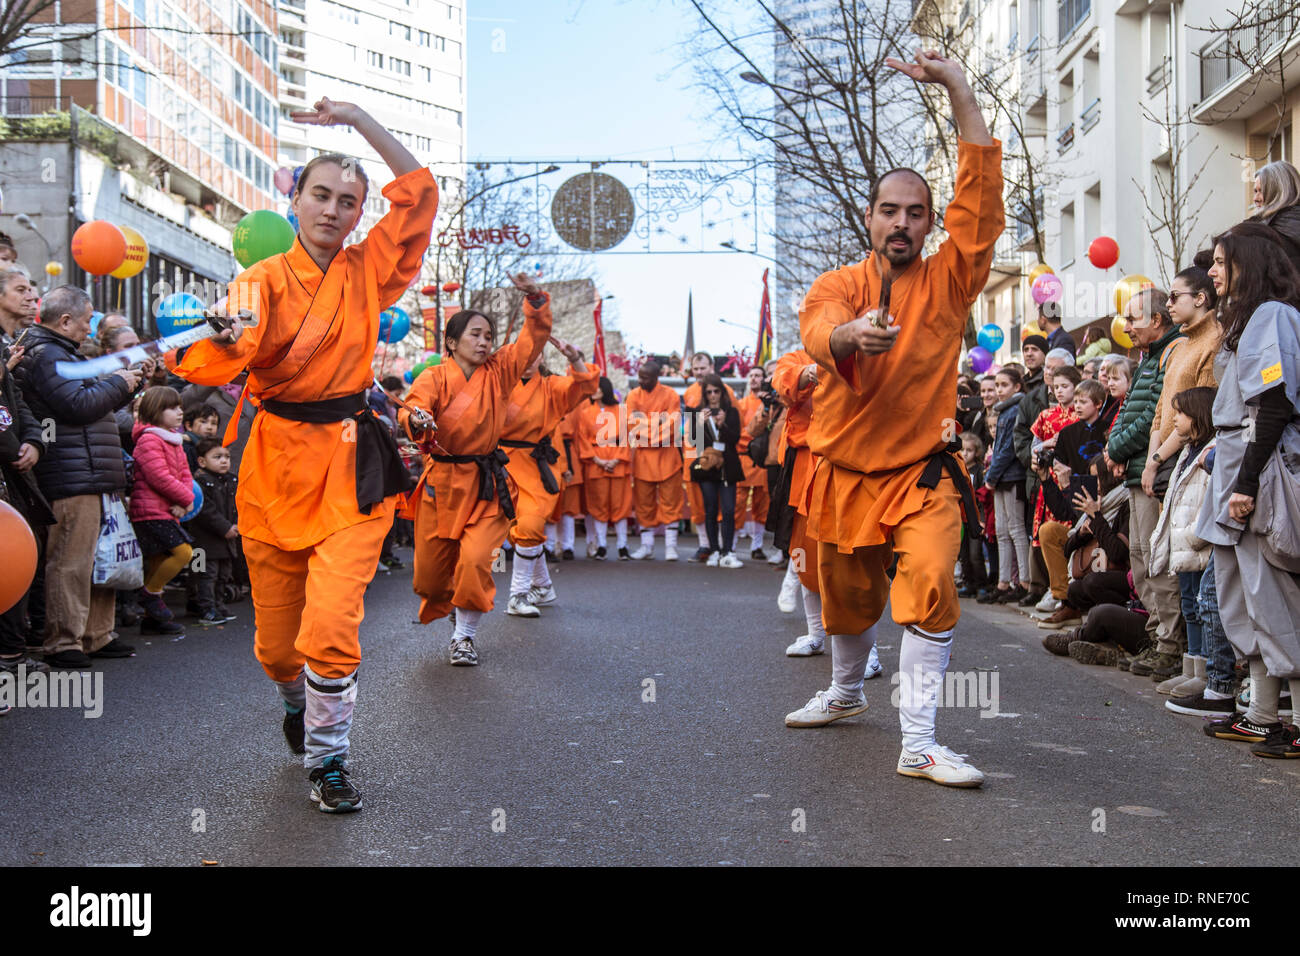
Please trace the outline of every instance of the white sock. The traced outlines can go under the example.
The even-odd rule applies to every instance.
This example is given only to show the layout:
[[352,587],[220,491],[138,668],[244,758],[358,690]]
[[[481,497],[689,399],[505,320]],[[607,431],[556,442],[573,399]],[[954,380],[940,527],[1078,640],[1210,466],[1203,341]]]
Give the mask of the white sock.
[[615,525],[616,538],[617,548],[624,549],[627,547],[628,539],[628,523],[626,518],[618,520]]
[[555,522],[547,522],[545,526],[546,542],[545,546],[547,551],[554,553],[557,543],[557,526]]
[[916,629],[926,637],[919,636],[909,628],[905,628],[901,642],[899,672],[899,715],[904,750],[915,753],[935,745],[935,725],[939,692],[942,687],[950,658],[952,645],[952,630],[936,635]]
[[675,524],[664,525],[664,530],[666,545],[666,549],[675,549],[677,544],[678,530]]
[[798,574],[793,560],[787,563],[783,579],[782,591],[785,591],[787,587],[792,588],[803,586],[799,583]]
[[455,630],[453,636],[453,643],[465,639],[472,641],[475,637],[478,625],[483,615],[480,611],[455,608]]
[[308,768],[320,767],[329,757],[348,755],[349,737],[357,694],[356,671],[344,678],[324,678],[304,666],[305,682],[305,714],[304,718],[306,755],[303,764]]
[[534,574],[533,565],[537,559],[531,556],[527,556],[522,553],[522,549],[517,548],[514,554],[512,576],[510,591],[511,596],[525,595],[531,587]]
[[698,544],[700,548],[707,549],[709,548],[706,526],[703,519],[697,517],[695,524],[697,535]]
[[826,634],[821,615],[822,604],[819,593],[810,590],[805,586],[801,586],[804,607],[809,635],[820,643],[825,642]]
[[603,548],[607,547],[607,522],[593,519],[597,548]]
[[544,589],[551,587],[552,585],[548,564],[544,556],[540,556],[533,561],[533,567],[532,586]]
[[862,691],[868,659],[876,638],[875,624],[858,635],[831,635],[831,642],[833,679],[830,691],[832,697],[839,699],[856,699]]
[[575,519],[573,515],[561,515],[559,534],[560,549],[564,550],[573,550],[575,538]]
[[652,528],[651,530],[643,530],[641,533],[641,547],[652,553],[654,549],[654,532]]

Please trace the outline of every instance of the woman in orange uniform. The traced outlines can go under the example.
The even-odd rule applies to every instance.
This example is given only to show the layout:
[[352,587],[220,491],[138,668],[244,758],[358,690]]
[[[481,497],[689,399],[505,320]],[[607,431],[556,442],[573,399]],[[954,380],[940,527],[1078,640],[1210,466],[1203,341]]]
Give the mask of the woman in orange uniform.
[[744,470],[744,478],[738,483],[734,525],[736,532],[732,550],[739,550],[739,542],[746,534],[750,537],[751,557],[756,560],[766,560],[766,554],[762,551],[763,533],[768,511],[768,498],[766,468],[753,462],[748,452],[751,436],[748,428],[763,411],[763,403],[759,392],[765,381],[764,369],[759,365],[749,370],[745,396],[736,402],[741,421],[741,436],[736,448]]
[[556,508],[561,489],[556,474],[563,452],[553,447],[551,438],[563,419],[597,389],[598,368],[583,364],[581,352],[573,345],[551,338],[552,343],[569,360],[573,375],[567,376],[539,374],[540,353],[524,371],[523,378],[511,391],[500,443],[509,458],[507,468],[517,488],[515,503],[516,515],[508,536],[514,550],[511,590],[507,613],[514,616],[539,618],[538,606],[555,604],[556,598],[543,553],[546,522]]
[[359,810],[362,796],[349,781],[346,762],[354,707],[364,591],[375,570],[400,492],[408,487],[392,436],[367,409],[367,393],[374,379],[369,360],[379,335],[379,314],[399,299],[419,271],[437,208],[437,189],[432,174],[371,117],[354,105],[321,99],[312,112],[293,114],[294,121],[321,125],[346,124],[360,132],[390,166],[396,178],[382,190],[391,208],[361,242],[345,247],[343,242],[360,218],[369,185],[357,161],[339,154],[318,155],[303,168],[292,201],[301,229],[290,251],[255,264],[230,284],[227,310],[251,309],[259,323],[246,331],[237,318],[230,331],[196,344],[173,358],[178,376],[202,385],[224,385],[248,369],[246,393],[259,408],[241,461],[238,496],[239,528],[250,573],[256,625],[255,654],[284,699],[284,735],[310,771],[312,799],[327,813]]
[[603,561],[607,553],[607,529],[611,523],[615,527],[618,556],[620,560],[631,560],[627,545],[628,521],[634,506],[631,471],[631,451],[621,433],[621,423],[626,422],[626,409],[620,406],[609,378],[601,377],[599,381],[599,399],[582,408],[579,423],[577,447],[582,464],[589,511],[588,516],[597,546],[595,557]]
[[[548,296],[522,272],[512,282],[525,293],[524,324],[517,340],[494,351],[495,325],[489,317],[470,309],[456,313],[448,322],[443,335],[448,361],[426,369],[414,382],[405,402],[413,409],[399,409],[399,422],[413,439],[422,441],[428,455],[425,470],[409,504],[415,523],[414,591],[421,597],[420,622],[427,624],[456,610],[449,661],[456,666],[473,666],[479,662],[474,640],[481,617],[494,606],[493,562],[514,518],[512,482],[504,467],[508,458],[498,444],[505,424],[510,394],[526,368],[542,353],[552,325]],[[429,428],[425,413],[431,416],[435,427]]]
[[[563,448],[561,465],[565,467],[566,473],[562,478],[561,489],[552,518],[552,524],[548,525],[547,536],[554,552],[558,552],[561,560],[574,560],[576,517],[586,514],[586,494],[584,474],[577,446],[577,432],[579,416],[588,403],[580,404],[564,417],[557,431],[559,442],[557,448]],[[591,547],[592,537],[589,527],[587,533],[589,557],[595,550]]]
[[634,449],[633,462],[635,508],[641,531],[641,547],[630,556],[636,561],[653,557],[655,529],[662,528],[665,536],[665,560],[677,561],[677,523],[680,519],[683,499],[681,478],[682,454],[678,444],[682,435],[680,398],[674,390],[659,383],[660,365],[648,359],[638,371],[638,387],[629,393],[627,400],[629,445]]

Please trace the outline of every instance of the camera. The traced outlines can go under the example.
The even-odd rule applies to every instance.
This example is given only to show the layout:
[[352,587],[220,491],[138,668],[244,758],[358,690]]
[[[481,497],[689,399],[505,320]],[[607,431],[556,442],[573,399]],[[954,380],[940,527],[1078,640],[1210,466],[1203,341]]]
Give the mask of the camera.
[[1037,453],[1035,459],[1036,467],[1051,470],[1054,460],[1054,449],[1040,449]]
[[979,411],[983,408],[982,399],[978,396],[958,396],[958,410],[961,412],[974,412]]

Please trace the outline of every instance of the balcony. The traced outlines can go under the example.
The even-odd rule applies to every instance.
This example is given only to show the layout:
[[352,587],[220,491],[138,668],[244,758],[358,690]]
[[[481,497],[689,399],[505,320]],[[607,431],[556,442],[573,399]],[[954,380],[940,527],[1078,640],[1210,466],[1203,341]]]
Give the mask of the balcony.
[[71,98],[67,96],[59,97],[36,97],[11,95],[0,99],[0,116],[15,118],[23,118],[38,117],[53,113],[66,113],[70,108]]
[[1063,46],[1069,38],[1090,14],[1091,8],[1091,0],[1060,0],[1058,7],[1058,45]]
[[1032,64],[1038,60],[1040,49],[1040,36],[1036,34],[1030,41],[1026,47],[1025,52],[1027,62]]
[[1080,129],[1082,133],[1086,133],[1098,124],[1100,119],[1101,105],[1101,101],[1099,97],[1093,100],[1082,112],[1080,118]]
[[1058,148],[1058,153],[1063,155],[1073,146],[1075,137],[1075,125],[1072,121],[1069,125],[1062,129],[1057,138]]
[[1207,100],[1252,69],[1258,68],[1281,53],[1284,46],[1293,46],[1300,35],[1300,10],[1292,0],[1264,0],[1250,15],[1250,19],[1206,44],[1199,53],[1201,73],[1201,101]]
[[1164,56],[1160,62],[1146,77],[1147,91],[1148,96],[1154,96],[1168,87],[1171,79],[1171,62],[1169,56]]

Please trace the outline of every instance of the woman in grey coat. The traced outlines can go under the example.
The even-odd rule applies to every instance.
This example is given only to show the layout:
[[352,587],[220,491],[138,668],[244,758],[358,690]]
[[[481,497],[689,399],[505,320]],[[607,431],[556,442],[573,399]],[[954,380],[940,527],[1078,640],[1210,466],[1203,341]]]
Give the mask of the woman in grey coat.
[[1211,276],[1220,299],[1224,338],[1215,364],[1219,388],[1212,411],[1218,437],[1211,481],[1196,527],[1196,535],[1212,544],[1220,615],[1229,643],[1249,664],[1253,691],[1248,712],[1206,724],[1205,733],[1216,738],[1254,742],[1252,753],[1262,757],[1300,757],[1300,731],[1279,721],[1278,704],[1282,680],[1289,680],[1294,701],[1300,699],[1300,575],[1300,552],[1296,525],[1300,515],[1272,507],[1278,487],[1297,493],[1300,481],[1300,278],[1266,226],[1246,221],[1216,239]]

